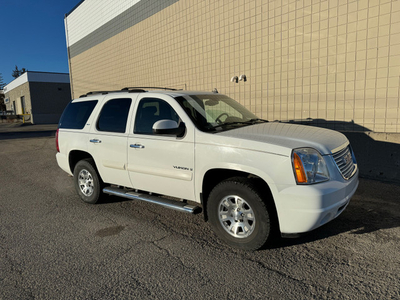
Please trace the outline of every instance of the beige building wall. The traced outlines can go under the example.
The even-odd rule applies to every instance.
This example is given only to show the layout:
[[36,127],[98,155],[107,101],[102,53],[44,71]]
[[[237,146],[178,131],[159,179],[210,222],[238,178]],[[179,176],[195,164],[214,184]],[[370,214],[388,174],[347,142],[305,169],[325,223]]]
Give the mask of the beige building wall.
[[[13,110],[17,113],[16,114],[20,115],[24,113],[26,114],[30,114],[32,109],[31,100],[30,87],[28,82],[26,82],[18,87],[18,88],[5,93],[5,98],[9,98],[9,102],[6,105],[6,110]],[[24,97],[25,112],[23,112],[21,98]],[[15,107],[13,107],[13,106],[15,102]]]
[[[73,51],[75,46],[69,43],[71,85],[74,98],[89,91],[120,89],[127,86],[161,86],[197,90],[211,91],[215,88],[240,102],[260,117],[271,120],[296,121],[312,118],[314,124],[343,130],[370,131],[392,133],[400,133],[399,85],[400,79],[400,1],[380,0],[345,1],[341,0],[286,0],[208,1],[178,0],[134,25],[98,43],[90,42],[79,51]],[[81,5],[66,18],[66,31],[73,26],[71,16],[81,9]],[[247,81],[230,82],[232,76],[247,75]],[[98,29],[97,33],[106,32],[108,26],[112,26],[112,20]],[[146,1],[158,4],[163,1]]]

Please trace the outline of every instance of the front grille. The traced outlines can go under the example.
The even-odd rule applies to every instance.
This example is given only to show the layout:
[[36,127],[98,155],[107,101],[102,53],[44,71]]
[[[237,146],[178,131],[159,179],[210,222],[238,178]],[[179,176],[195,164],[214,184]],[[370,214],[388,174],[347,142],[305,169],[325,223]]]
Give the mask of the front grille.
[[344,179],[348,180],[349,179],[355,174],[357,169],[357,165],[351,148],[350,145],[337,152],[333,153],[333,157],[338,168],[340,172]]

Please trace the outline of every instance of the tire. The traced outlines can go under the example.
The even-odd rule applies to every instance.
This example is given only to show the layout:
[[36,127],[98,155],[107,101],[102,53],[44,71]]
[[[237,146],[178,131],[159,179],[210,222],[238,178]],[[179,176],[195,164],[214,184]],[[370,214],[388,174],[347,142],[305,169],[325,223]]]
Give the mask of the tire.
[[96,169],[93,159],[84,159],[77,163],[74,169],[74,185],[77,192],[81,199],[86,203],[93,204],[97,203],[101,196],[102,192],[103,183]]
[[256,250],[264,246],[271,235],[271,218],[266,204],[263,200],[252,181],[246,178],[232,178],[219,183],[211,192],[208,199],[207,210],[210,223],[218,237],[224,242],[232,247],[244,250]]

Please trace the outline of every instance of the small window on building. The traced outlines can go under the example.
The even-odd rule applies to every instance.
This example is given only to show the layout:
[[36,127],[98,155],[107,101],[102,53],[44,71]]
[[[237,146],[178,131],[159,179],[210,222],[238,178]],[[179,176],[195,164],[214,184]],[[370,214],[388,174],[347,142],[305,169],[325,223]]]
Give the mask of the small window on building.
[[168,103],[163,100],[155,98],[143,98],[139,104],[138,109],[136,114],[135,123],[134,134],[148,134],[152,135],[153,133],[152,126],[153,128],[154,123],[160,120],[173,120],[179,123],[179,117],[175,111]]
[[103,107],[98,120],[97,125],[97,129],[100,131],[114,132],[125,133],[126,129],[127,120],[131,103],[131,99],[121,98],[123,99],[113,99],[107,102]]
[[92,112],[98,101],[93,99],[92,101],[70,102],[64,111],[61,117],[59,124],[59,128],[74,129],[82,129],[85,125],[89,117]]

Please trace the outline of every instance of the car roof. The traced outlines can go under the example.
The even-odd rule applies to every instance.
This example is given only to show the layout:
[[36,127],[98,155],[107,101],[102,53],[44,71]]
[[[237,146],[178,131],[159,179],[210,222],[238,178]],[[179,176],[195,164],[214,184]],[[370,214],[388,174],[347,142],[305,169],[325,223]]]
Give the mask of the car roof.
[[156,90],[133,89],[128,90],[124,89],[123,90],[109,91],[99,91],[89,92],[86,94],[82,95],[77,99],[73,99],[76,100],[89,100],[96,99],[100,96],[105,95],[113,95],[113,94],[121,96],[122,95],[126,95],[134,93],[138,93],[142,94],[144,93],[161,94],[168,95],[172,97],[175,97],[189,95],[215,95],[216,93],[215,92],[195,91],[173,90],[160,90],[156,89]]

